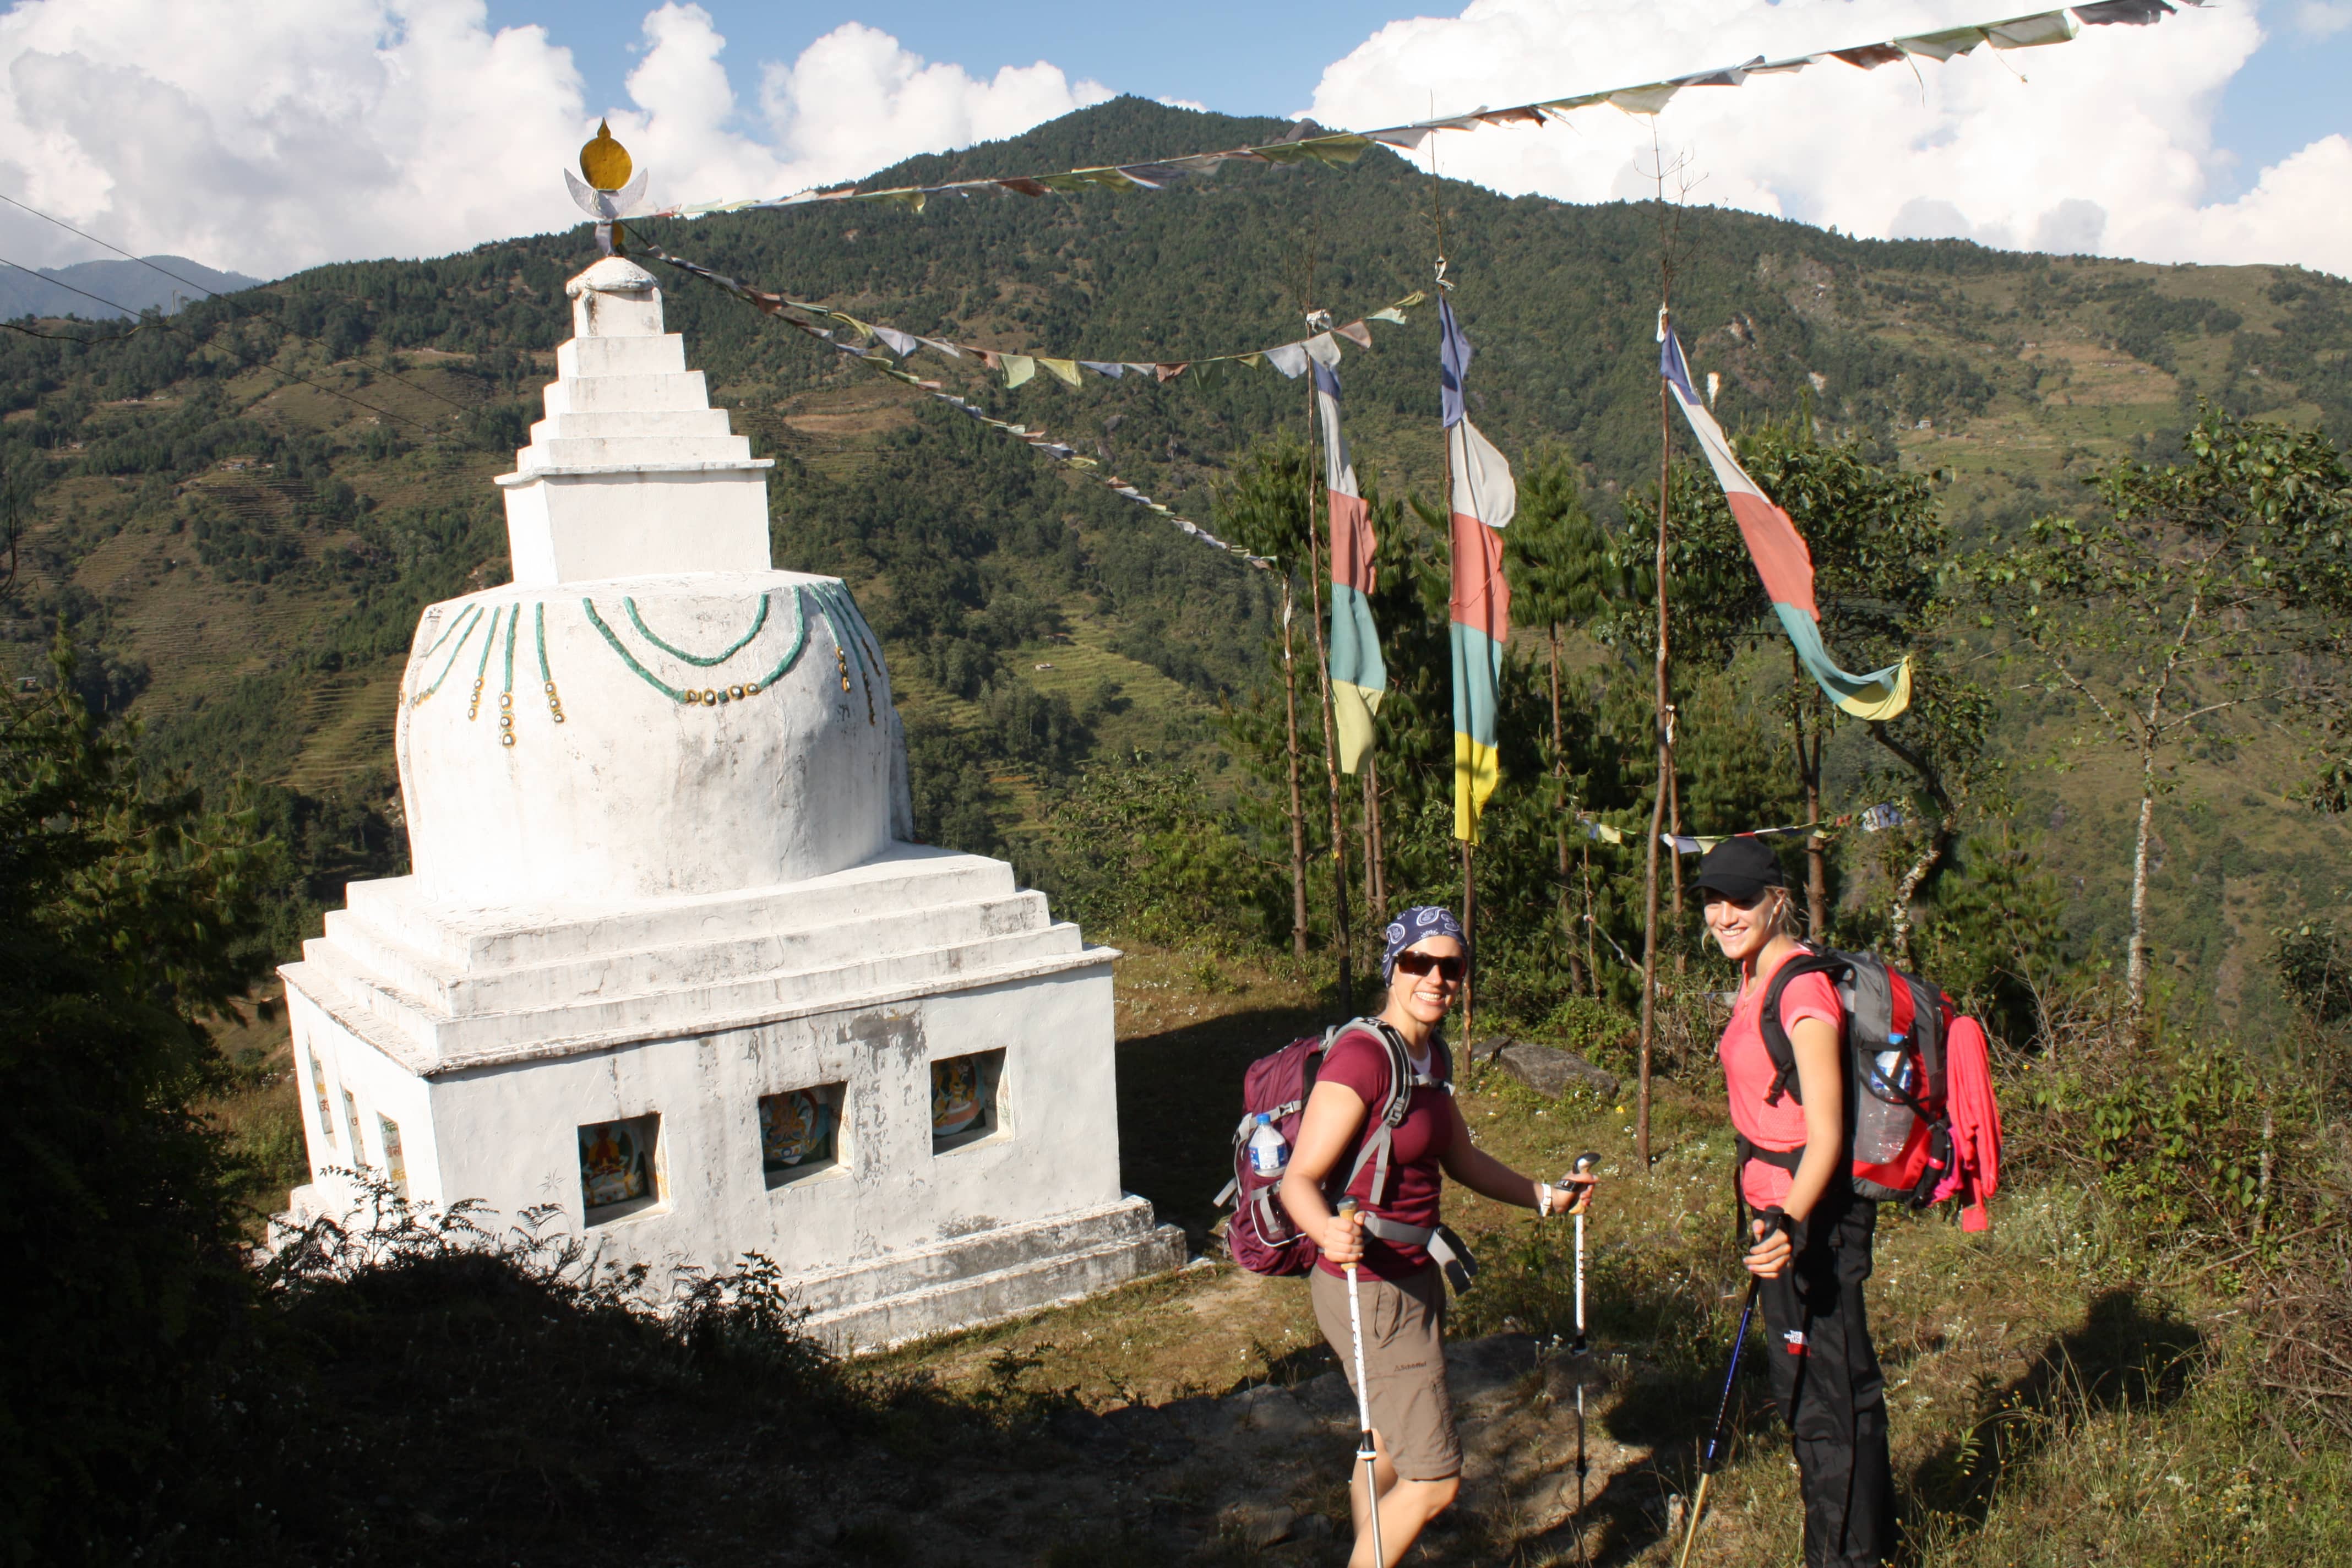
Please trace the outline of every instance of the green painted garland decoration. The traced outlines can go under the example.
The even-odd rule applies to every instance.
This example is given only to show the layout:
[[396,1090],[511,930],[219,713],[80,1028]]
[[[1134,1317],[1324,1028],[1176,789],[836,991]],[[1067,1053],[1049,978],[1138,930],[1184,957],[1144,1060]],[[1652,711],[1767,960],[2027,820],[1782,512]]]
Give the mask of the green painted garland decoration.
[[477,676],[473,684],[467,716],[469,722],[477,718],[486,679],[487,666],[496,641],[502,607],[494,607],[491,613],[489,628],[478,666]]
[[552,679],[547,656],[545,637],[545,605],[543,601],[534,605],[535,638],[540,669],[542,679],[543,689],[554,722],[560,724],[565,721],[561,701],[556,684]]
[[[847,693],[851,689],[849,664],[853,657],[856,660],[860,683],[864,689],[869,725],[877,722],[873,699],[873,678],[856,639],[845,632],[841,601],[846,598],[845,593],[829,584],[821,584],[814,591],[836,643],[836,658],[843,692]],[[855,618],[856,613],[853,605],[847,606],[849,616]]]
[[808,617],[801,586],[793,588],[794,626],[791,646],[770,671],[757,679],[720,688],[697,689],[675,688],[665,682],[637,660],[597,611],[592,599],[583,597],[581,604],[589,621],[628,668],[651,687],[681,706],[718,706],[757,695],[793,668],[805,647],[808,636]]
[[762,594],[759,598],[751,627],[719,655],[711,657],[695,655],[671,644],[651,630],[641,616],[633,598],[624,597],[624,605],[630,621],[651,645],[664,652],[698,668],[714,668],[724,663],[753,640],[763,627],[770,610],[770,595]]
[[427,657],[454,633],[459,637],[439,675],[410,701],[413,710],[436,693],[453,668],[474,627],[479,624],[481,614],[479,606],[470,606],[467,613],[450,627],[427,653]]
[[510,747],[516,743],[512,698],[514,655],[520,619],[520,607],[519,604],[509,617],[503,665],[504,680],[499,700],[499,719],[501,745]]

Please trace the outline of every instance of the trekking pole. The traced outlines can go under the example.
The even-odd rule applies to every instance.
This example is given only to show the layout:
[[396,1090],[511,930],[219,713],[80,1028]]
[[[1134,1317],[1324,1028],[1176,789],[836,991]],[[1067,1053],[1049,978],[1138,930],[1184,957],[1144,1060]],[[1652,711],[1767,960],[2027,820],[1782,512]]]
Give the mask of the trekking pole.
[[[1576,1468],[1578,1499],[1575,1515],[1580,1562],[1590,1563],[1589,1549],[1585,1535],[1588,1468],[1586,1444],[1586,1356],[1589,1351],[1586,1335],[1585,1285],[1585,1215],[1580,1207],[1574,1216],[1574,1269],[1576,1336],[1570,1349],[1577,1363],[1576,1421],[1577,1441]],[[1596,1152],[1579,1155],[1572,1164],[1571,1174],[1582,1174],[1600,1159]]]
[[[1356,1391],[1360,1417],[1360,1440],[1358,1457],[1364,1465],[1368,1514],[1377,1568],[1387,1568],[1379,1519],[1375,1439],[1370,1416],[1359,1291],[1358,1265],[1351,1263],[1343,1265],[1348,1289]],[[1359,1207],[1358,1201],[1351,1194],[1338,1201],[1337,1213],[1343,1219],[1353,1215]]]
[[1699,1483],[1695,1494],[1684,1545],[1675,1568],[1687,1568],[1711,1477],[1717,1468],[1723,1441],[1725,1423],[1745,1341],[1760,1288],[1761,1279],[1752,1276],[1718,1405],[1702,1462]]

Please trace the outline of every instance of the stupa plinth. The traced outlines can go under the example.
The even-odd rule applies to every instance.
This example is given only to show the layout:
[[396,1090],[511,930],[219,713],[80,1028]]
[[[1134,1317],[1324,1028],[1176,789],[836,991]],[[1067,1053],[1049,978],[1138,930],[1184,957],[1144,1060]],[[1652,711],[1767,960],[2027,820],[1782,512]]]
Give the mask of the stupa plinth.
[[296,1215],[341,1212],[362,1169],[423,1201],[480,1200],[509,1216],[545,1205],[618,1260],[726,1268],[754,1250],[783,1266],[819,1333],[842,1348],[875,1347],[1080,1295],[1181,1262],[1182,1237],[1119,1187],[1109,949],[1088,944],[998,861],[913,844],[904,746],[880,645],[840,580],[772,568],[765,472],[664,327],[656,280],[617,255],[571,280],[574,334],[504,491],[514,581],[425,611],[402,684],[396,744],[414,874],[357,884],[285,975],[312,1180],[294,1195]]

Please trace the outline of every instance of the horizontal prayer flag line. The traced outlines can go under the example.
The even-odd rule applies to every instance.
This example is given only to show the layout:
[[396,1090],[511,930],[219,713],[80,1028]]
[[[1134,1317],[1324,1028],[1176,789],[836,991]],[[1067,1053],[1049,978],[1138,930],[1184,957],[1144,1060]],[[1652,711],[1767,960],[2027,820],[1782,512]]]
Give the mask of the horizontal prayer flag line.
[[1097,473],[1100,464],[1039,429],[994,418],[935,381],[926,381],[898,366],[889,354],[835,341],[830,332],[790,313],[792,302],[746,285],[716,270],[646,247],[667,264],[715,285],[778,321],[820,341],[879,374],[921,391],[982,424],[1018,438],[1035,452],[1068,468],[1083,471],[1116,494],[1148,508],[1192,538],[1260,570],[1272,571],[1275,562],[1228,543],[1118,477]]
[[[1187,373],[1223,364],[1269,365],[1294,380],[1312,363],[1338,365],[1341,338],[1369,351],[1373,343],[1370,322],[1407,323],[1407,312],[1426,301],[1420,289],[1345,325],[1327,326],[1307,338],[1268,347],[1161,362],[1048,356],[992,349],[985,346],[915,334],[892,326],[866,321],[844,310],[734,283],[734,290],[771,311],[780,309],[840,323],[864,342],[879,342],[902,360],[925,348],[959,361],[969,357],[1004,375],[1008,388],[1030,383],[1041,370],[1069,386],[1078,386],[1081,370],[1115,381],[1130,374],[1166,382]],[[641,239],[636,243],[640,253],[696,275],[714,278],[719,275]],[[1328,312],[1318,312],[1318,319],[1328,322]],[[814,334],[831,339],[828,331]]]
[[[921,211],[936,195],[1013,194],[1034,197],[1093,190],[1150,191],[1191,178],[1212,176],[1227,163],[1350,165],[1375,144],[1412,153],[1433,132],[1520,124],[1540,127],[1581,110],[1608,104],[1630,114],[1655,115],[1684,89],[1741,86],[1751,76],[1790,74],[1830,59],[1867,70],[1896,61],[1945,61],[1987,45],[1999,51],[2053,45],[2074,40],[2084,26],[2154,25],[2176,11],[2169,0],[2093,0],[2089,3],[1994,21],[1866,42],[1777,60],[1763,58],[1656,80],[1363,132],[1333,132],[1123,165],[1086,167],[1047,174],[966,179],[925,185],[862,190],[850,186],[804,190],[781,197],[703,202],[603,215],[692,217],[718,213],[841,202],[881,202]],[[2201,7],[2208,0],[2182,0]]]

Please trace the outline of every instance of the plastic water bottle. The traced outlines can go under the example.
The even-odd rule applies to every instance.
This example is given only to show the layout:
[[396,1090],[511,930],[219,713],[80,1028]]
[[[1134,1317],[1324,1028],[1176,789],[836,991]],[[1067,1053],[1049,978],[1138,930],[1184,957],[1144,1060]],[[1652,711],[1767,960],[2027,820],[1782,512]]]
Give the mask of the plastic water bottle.
[[1269,1113],[1256,1114],[1256,1127],[1250,1137],[1248,1148],[1252,1169],[1256,1174],[1269,1179],[1280,1176],[1286,1166],[1289,1152],[1286,1142],[1274,1125]]
[[1889,1048],[1873,1055],[1871,1081],[1864,1086],[1854,1110],[1853,1158],[1866,1163],[1885,1163],[1897,1158],[1907,1142],[1917,1116],[1903,1100],[1913,1091],[1915,1068],[1904,1037],[1890,1037]]

